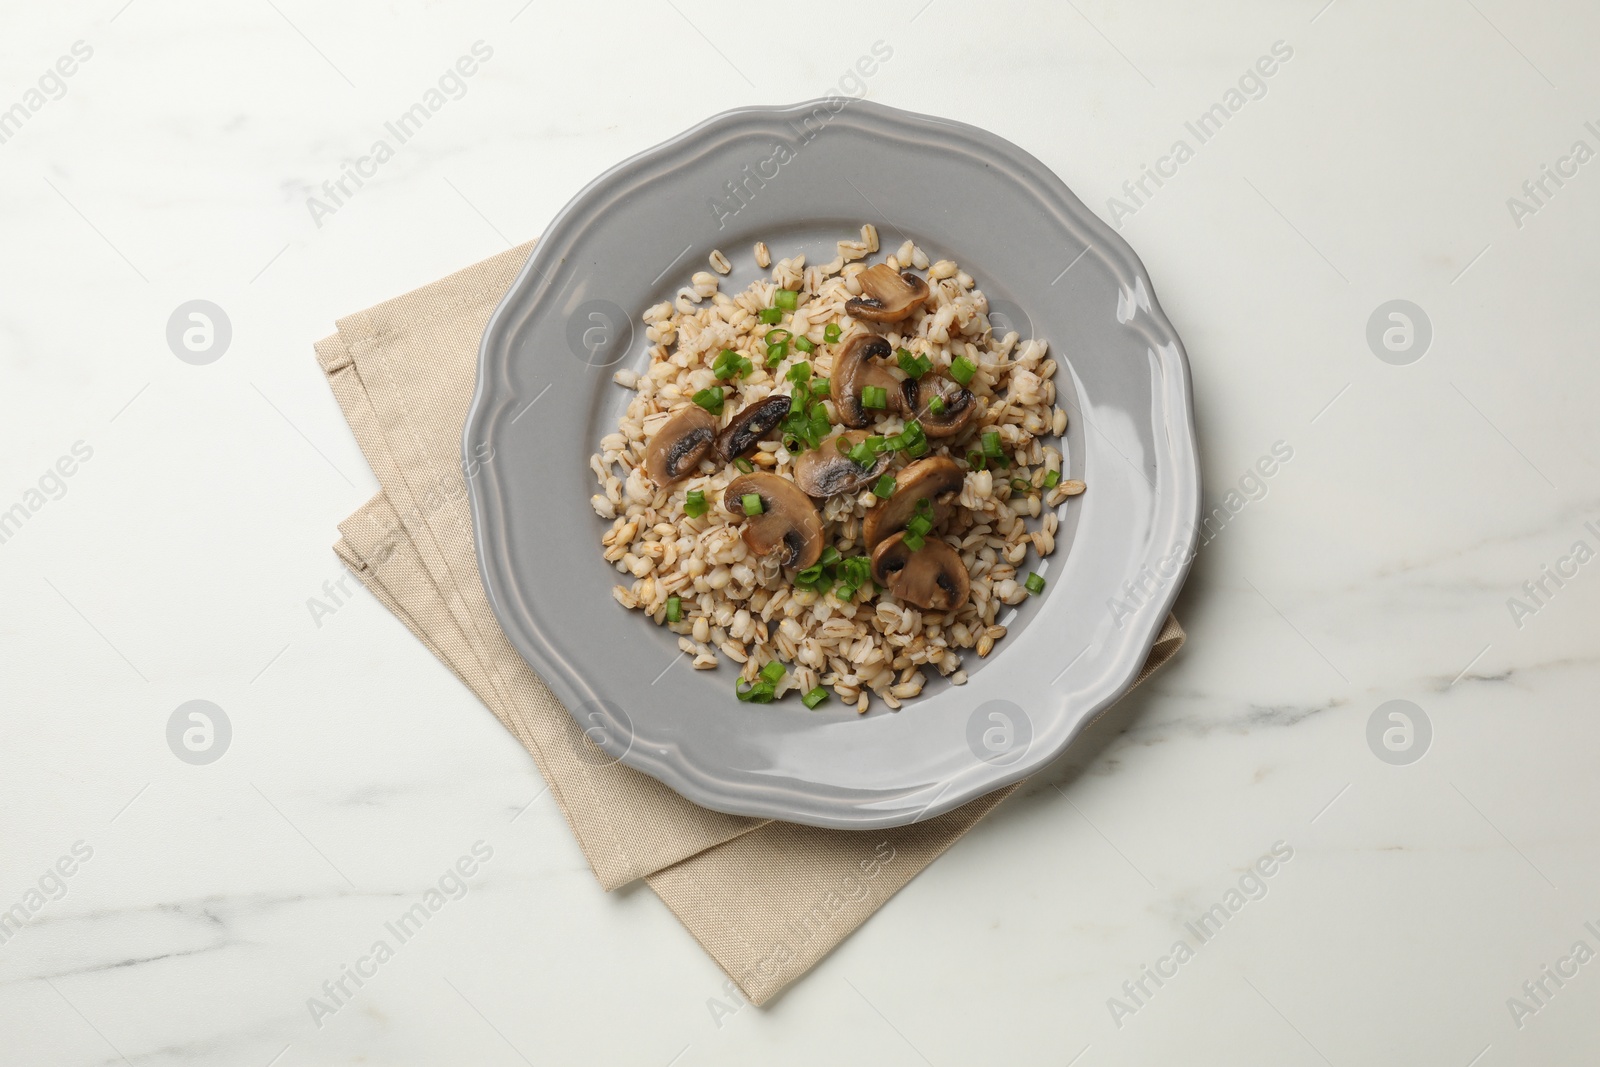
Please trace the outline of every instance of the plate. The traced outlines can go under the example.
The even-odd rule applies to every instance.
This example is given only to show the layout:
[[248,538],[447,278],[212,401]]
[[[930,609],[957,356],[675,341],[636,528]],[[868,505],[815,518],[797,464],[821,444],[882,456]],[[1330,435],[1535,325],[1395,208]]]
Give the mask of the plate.
[[[720,811],[836,828],[875,829],[926,820],[1030,774],[1051,761],[1133,682],[1188,570],[1195,546],[1200,488],[1187,357],[1134,252],[1038,160],[1002,138],[972,126],[835,96],[787,107],[751,107],[723,113],[609,170],[581,191],[553,222],[487,326],[463,447],[480,569],[494,610],[509,640],[565,704],[598,748],[592,754],[650,774],[697,804]],[[752,244],[765,240],[776,258],[804,251],[810,263],[834,259],[836,240],[853,237],[865,221],[875,223],[888,250],[909,236],[934,259],[952,258],[977,279],[1002,324],[1047,340],[1058,363],[1058,402],[1069,411],[1065,471],[1090,487],[1064,504],[1056,551],[1044,569],[1048,587],[1006,619],[1010,632],[984,661],[966,651],[967,685],[933,684],[895,713],[878,702],[864,717],[831,701],[810,712],[795,698],[764,706],[736,702],[732,666],[695,672],[670,632],[611,599],[621,575],[602,559],[599,538],[608,525],[587,504],[596,487],[588,459],[633,394],[613,382],[614,371],[649,364],[641,312],[675,294],[718,248],[735,264],[726,289],[740,290],[757,274]]]

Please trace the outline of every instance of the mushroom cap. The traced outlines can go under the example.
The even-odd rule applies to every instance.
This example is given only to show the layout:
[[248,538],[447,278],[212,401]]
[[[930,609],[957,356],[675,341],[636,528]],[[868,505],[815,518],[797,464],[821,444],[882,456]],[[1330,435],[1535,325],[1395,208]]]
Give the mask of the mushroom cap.
[[[823,547],[823,530],[821,518],[811,499],[792,482],[776,474],[760,471],[743,475],[728,484],[724,492],[724,507],[730,515],[743,520],[742,539],[750,550],[760,557],[779,550],[781,565],[803,569],[810,566],[820,558]],[[753,516],[745,515],[741,498],[752,494],[760,496],[763,512]]]
[[645,462],[646,471],[658,487],[665,487],[691,475],[713,446],[717,435],[717,419],[704,409],[691,403],[667,421],[652,437],[647,446]]
[[736,414],[716,437],[717,452],[723,460],[729,462],[755,451],[761,439],[778,425],[789,412],[792,400],[789,395],[775,394],[748,405]]
[[910,272],[897,273],[887,263],[880,263],[861,272],[856,277],[861,289],[862,296],[847,301],[845,311],[854,318],[881,323],[899,322],[911,314],[914,309],[928,299],[931,290],[925,280]]
[[874,550],[872,556],[872,577],[898,599],[926,610],[955,611],[966,604],[970,591],[970,577],[959,553],[944,541],[932,537],[914,552],[905,543],[903,530],[883,541]]
[[839,448],[838,441],[845,441],[850,448],[860,444],[869,435],[863,430],[850,430],[824,442],[816,449],[809,449],[798,456],[794,465],[795,482],[811,497],[822,498],[856,492],[872,484],[886,471],[892,459],[892,453],[886,449],[876,455],[871,466],[862,468]]
[[[927,438],[942,438],[957,435],[971,422],[979,407],[974,393],[951,380],[927,375],[914,382],[908,378],[902,392],[901,405],[908,410],[908,418],[914,417],[919,420]],[[943,401],[945,408],[943,414],[933,414],[928,404],[936,395]]]
[[857,428],[868,426],[873,420],[872,409],[864,408],[861,402],[862,390],[869,385],[885,388],[887,403],[899,407],[902,385],[878,359],[889,356],[893,351],[886,338],[870,333],[859,333],[851,336],[835,354],[830,382],[830,394],[839,418],[847,426]]
[[862,534],[864,544],[870,549],[904,528],[916,511],[917,500],[928,499],[932,507],[932,520],[936,526],[949,515],[950,502],[960,491],[965,477],[962,469],[954,460],[944,456],[929,456],[900,469],[896,477],[894,490],[890,498],[868,509],[863,519]]

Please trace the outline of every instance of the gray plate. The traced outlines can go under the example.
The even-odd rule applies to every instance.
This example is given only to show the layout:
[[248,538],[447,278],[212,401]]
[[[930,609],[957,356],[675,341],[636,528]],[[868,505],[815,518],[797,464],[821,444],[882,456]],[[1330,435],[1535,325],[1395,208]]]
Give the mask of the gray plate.
[[[781,108],[747,108],[721,114],[599,176],[559,214],[492,318],[483,338],[476,394],[463,435],[482,578],[505,634],[600,746],[593,759],[620,759],[709,809],[839,828],[879,828],[931,818],[1040,769],[1131,685],[1187,571],[1195,542],[1200,490],[1187,357],[1134,253],[1041,163],[1011,143],[974,127],[869,103],[836,99]],[[987,661],[967,652],[968,685],[935,684],[901,711],[858,715],[833,701],[810,712],[795,698],[767,706],[736,703],[732,665],[700,673],[681,662],[674,635],[616,604],[609,591],[623,577],[602,560],[588,459],[633,394],[611,382],[614,370],[648,363],[641,311],[674,295],[719,247],[736,265],[725,289],[737,292],[757,274],[751,245],[764,239],[778,258],[800,251],[822,263],[867,220],[876,223],[888,251],[910,236],[934,258],[950,257],[973,275],[1008,325],[1052,343],[1060,401],[1069,411],[1068,476],[1086,480],[1089,492],[1067,503],[1044,594],[1025,601]]]

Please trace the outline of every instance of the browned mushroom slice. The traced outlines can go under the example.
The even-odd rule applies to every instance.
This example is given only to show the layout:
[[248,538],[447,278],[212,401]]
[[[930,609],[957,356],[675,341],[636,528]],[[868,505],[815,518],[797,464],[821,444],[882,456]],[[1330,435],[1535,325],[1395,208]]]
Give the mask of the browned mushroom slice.
[[[906,379],[902,384],[899,407],[920,422],[928,438],[939,438],[954,436],[970,423],[978,407],[974,394],[950,380],[926,374],[921,380]],[[934,411],[931,402],[935,397],[939,398],[941,411]]]
[[928,299],[931,290],[925,280],[910,272],[897,273],[886,264],[877,264],[856,275],[862,295],[846,302],[846,312],[853,317],[873,322],[888,323],[899,322],[911,314],[914,309]]
[[879,360],[890,355],[893,351],[887,340],[876,335],[859,332],[848,339],[835,355],[830,383],[830,394],[839,418],[847,426],[859,428],[872,424],[875,409],[863,407],[863,391],[869,387],[882,388],[884,392],[887,413],[889,404],[900,410],[902,385]]
[[880,543],[872,553],[872,573],[874,580],[898,599],[926,610],[955,611],[966,604],[970,590],[970,578],[959,553],[943,540],[930,539],[913,552],[904,542],[905,533],[900,532]]
[[790,396],[777,394],[755,402],[742,409],[716,437],[717,452],[724,461],[731,461],[755,451],[761,439],[774,429],[788,413],[792,402]]
[[818,448],[805,450],[795,461],[794,472],[796,484],[810,496],[818,498],[857,492],[872,484],[886,471],[894,454],[887,449],[878,453],[869,467],[862,467],[845,452],[867,439],[868,433],[862,430],[853,430],[824,441]]
[[658,487],[665,487],[693,474],[698,464],[712,450],[717,434],[717,419],[703,408],[690,404],[666,422],[650,439],[646,453],[646,471]]
[[[729,484],[724,493],[724,508],[736,518],[743,520],[742,538],[749,549],[760,557],[778,551],[783,566],[803,569],[812,565],[820,558],[823,546],[823,531],[821,518],[811,500],[793,483],[778,475],[765,472],[744,474]],[[755,514],[749,514],[744,505],[746,496],[758,497],[761,509]]]
[[889,498],[867,510],[863,520],[862,532],[864,544],[870,549],[904,528],[916,512],[918,500],[928,499],[932,509],[931,520],[936,526],[948,516],[953,499],[959,494],[964,480],[964,473],[958,464],[948,457],[936,456],[919,460],[898,471],[893,492]]

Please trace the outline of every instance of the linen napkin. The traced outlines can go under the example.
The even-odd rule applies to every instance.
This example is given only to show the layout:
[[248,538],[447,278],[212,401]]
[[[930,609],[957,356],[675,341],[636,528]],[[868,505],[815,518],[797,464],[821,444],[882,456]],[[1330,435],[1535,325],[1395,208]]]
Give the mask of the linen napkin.
[[[531,242],[337,323],[338,333],[315,344],[318,360],[383,491],[342,523],[335,551],[373,593],[478,696],[528,750],[601,884],[608,890],[643,878],[753,1003],[761,1005],[806,971],[1016,788],[1009,786],[924,823],[881,831],[829,830],[725,815],[700,808],[646,775],[616,763],[585,738],[574,719],[503,637],[478,574],[460,454],[460,436],[475,381],[479,341],[489,317],[533,248]],[[1135,685],[1141,683],[1178,651],[1186,638],[1176,619],[1169,616]]]

